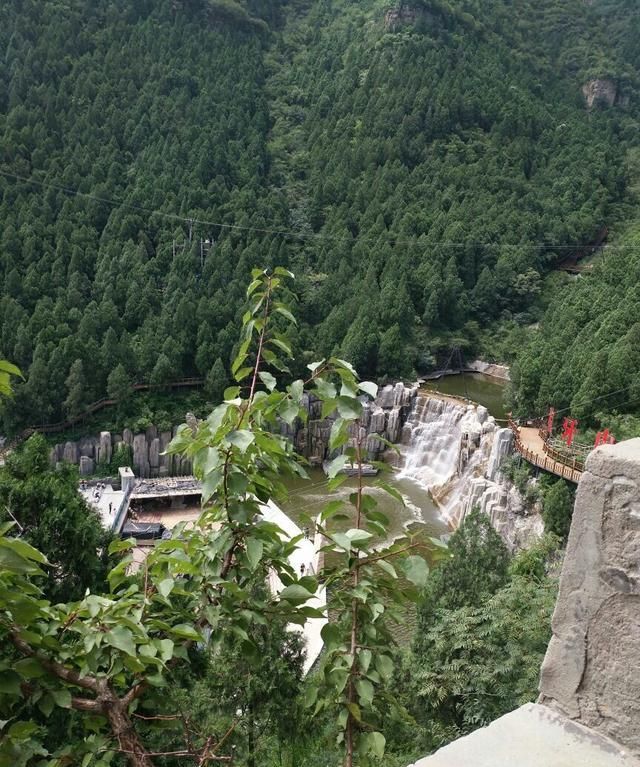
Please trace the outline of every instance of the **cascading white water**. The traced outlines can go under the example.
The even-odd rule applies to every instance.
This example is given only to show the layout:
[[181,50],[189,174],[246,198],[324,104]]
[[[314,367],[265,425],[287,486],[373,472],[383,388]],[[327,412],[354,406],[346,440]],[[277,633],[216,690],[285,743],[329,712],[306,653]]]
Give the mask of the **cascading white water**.
[[413,409],[403,429],[403,442],[408,445],[400,475],[413,479],[431,490],[444,485],[454,476],[457,470],[462,436],[462,432],[459,425],[466,412],[466,408],[459,404],[430,397],[418,397]]
[[432,395],[418,397],[403,430],[403,442],[406,446],[400,476],[412,479],[427,489],[440,505],[444,517],[455,523],[461,518],[463,501],[471,479],[484,471],[490,453],[495,423],[483,406],[468,405]]

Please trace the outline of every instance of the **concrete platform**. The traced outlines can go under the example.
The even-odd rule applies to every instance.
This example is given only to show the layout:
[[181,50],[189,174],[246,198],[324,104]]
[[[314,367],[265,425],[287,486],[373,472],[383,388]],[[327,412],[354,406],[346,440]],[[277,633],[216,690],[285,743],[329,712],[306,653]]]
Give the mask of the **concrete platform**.
[[410,767],[640,767],[640,762],[616,743],[589,729],[558,714],[546,706],[534,704],[528,704],[494,721],[488,727],[482,728],[444,747],[431,756],[420,760]]

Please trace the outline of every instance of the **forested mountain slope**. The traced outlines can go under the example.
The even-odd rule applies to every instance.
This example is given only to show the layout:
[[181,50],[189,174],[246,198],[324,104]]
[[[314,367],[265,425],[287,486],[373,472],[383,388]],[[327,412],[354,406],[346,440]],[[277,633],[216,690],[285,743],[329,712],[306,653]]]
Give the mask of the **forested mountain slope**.
[[[75,0],[41,3],[11,0],[0,8],[0,126],[2,153],[0,165],[0,356],[14,360],[29,376],[17,393],[15,418],[22,423],[55,419],[106,393],[108,379],[165,381],[187,375],[218,375],[228,365],[248,270],[255,265],[288,265],[299,275],[301,329],[296,342],[301,356],[339,351],[354,361],[362,375],[403,376],[428,365],[453,335],[473,348],[480,329],[497,321],[526,326],[539,317],[537,299],[545,273],[582,243],[590,242],[605,224],[612,230],[636,210],[627,172],[637,129],[638,14],[627,0],[542,0],[416,0],[412,3],[341,0],[280,2]],[[615,85],[614,105],[586,107],[581,87],[596,77]],[[523,373],[522,407],[540,405],[536,379]],[[582,377],[578,369],[565,397],[576,395]]]

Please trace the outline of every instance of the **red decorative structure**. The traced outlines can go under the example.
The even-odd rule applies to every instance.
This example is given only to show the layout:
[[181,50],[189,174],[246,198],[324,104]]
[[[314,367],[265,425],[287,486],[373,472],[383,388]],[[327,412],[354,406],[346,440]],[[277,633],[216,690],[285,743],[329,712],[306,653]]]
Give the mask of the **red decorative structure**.
[[565,417],[563,420],[563,430],[561,438],[564,440],[569,448],[572,444],[576,435],[578,420]]
[[611,434],[607,428],[603,430],[598,432],[595,439],[594,446],[597,447],[604,444],[615,444],[615,437]]
[[553,430],[554,420],[556,412],[554,408],[550,406],[547,421],[547,435],[551,437]]

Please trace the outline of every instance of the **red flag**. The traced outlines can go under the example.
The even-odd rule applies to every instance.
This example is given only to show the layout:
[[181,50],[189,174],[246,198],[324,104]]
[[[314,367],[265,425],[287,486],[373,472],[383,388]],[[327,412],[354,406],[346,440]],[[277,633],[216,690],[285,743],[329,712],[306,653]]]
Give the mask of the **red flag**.
[[563,421],[563,429],[562,438],[566,443],[569,448],[574,440],[577,429],[578,421],[575,419],[567,418],[565,417]]

